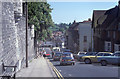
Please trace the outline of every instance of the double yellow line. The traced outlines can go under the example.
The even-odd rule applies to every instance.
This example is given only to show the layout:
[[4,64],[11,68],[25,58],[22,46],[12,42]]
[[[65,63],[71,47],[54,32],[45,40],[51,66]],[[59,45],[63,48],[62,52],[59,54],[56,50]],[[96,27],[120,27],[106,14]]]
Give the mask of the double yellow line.
[[51,66],[52,66],[53,71],[54,71],[58,78],[59,79],[64,79],[60,72],[57,70],[55,66],[53,66],[53,65],[49,60],[48,58],[48,62],[49,61]]

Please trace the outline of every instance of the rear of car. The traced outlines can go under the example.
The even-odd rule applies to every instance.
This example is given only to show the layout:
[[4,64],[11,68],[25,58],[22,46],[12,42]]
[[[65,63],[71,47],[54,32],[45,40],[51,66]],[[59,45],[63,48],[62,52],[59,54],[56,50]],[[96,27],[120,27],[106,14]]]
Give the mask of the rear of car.
[[43,54],[45,57],[50,57],[50,56],[52,52],[50,49],[51,48],[45,48]]
[[75,63],[74,59],[73,54],[69,52],[64,52],[66,53],[63,53],[60,59],[60,65],[67,65],[68,64],[75,65]]
[[60,58],[62,54],[62,52],[56,52],[54,56],[53,55],[53,60],[60,60]]

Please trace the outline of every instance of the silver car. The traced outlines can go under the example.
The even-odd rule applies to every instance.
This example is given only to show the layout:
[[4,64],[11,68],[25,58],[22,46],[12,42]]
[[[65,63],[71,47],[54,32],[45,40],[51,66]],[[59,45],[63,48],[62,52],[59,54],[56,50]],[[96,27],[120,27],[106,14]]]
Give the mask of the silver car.
[[60,58],[62,54],[62,52],[55,52],[55,55],[53,56],[53,60],[59,60],[60,62]]
[[61,57],[60,60],[60,65],[67,65],[68,64],[75,65],[75,63],[73,55],[71,52],[64,52]]

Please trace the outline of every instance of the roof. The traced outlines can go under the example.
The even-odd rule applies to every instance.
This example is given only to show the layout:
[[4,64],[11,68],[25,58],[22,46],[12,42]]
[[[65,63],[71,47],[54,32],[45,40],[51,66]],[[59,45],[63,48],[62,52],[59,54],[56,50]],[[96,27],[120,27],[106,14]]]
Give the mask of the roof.
[[117,30],[118,22],[119,24],[118,18],[116,18],[110,25],[107,29],[108,30]]
[[77,29],[79,24],[79,22],[75,23],[73,23],[70,27],[69,29]]
[[97,21],[101,16],[105,14],[106,10],[94,10],[93,13],[93,18],[92,23],[92,27],[96,27],[97,25]]
[[101,25],[102,28],[106,28],[110,26],[112,22],[113,24],[114,20],[118,17],[118,7],[117,6],[113,8],[106,11],[104,15],[101,17],[105,17],[107,18],[102,18],[103,22]]
[[[118,6],[115,6],[114,8],[107,10],[94,10],[93,12],[93,16],[92,27],[96,27],[94,28],[99,27],[106,29],[107,27],[107,30],[114,30],[116,29],[115,25],[116,27],[118,23],[118,18],[117,20],[118,16],[118,12],[119,10]],[[113,28],[114,28],[115,29],[113,29]]]

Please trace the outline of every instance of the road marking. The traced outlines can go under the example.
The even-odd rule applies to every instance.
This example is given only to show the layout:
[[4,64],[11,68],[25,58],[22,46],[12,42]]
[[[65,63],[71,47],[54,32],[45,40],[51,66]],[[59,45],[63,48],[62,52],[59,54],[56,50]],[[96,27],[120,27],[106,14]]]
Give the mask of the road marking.
[[56,67],[52,64],[49,59],[47,59],[49,63],[50,62],[50,64],[53,70],[59,79],[64,79],[60,72],[56,69]]

